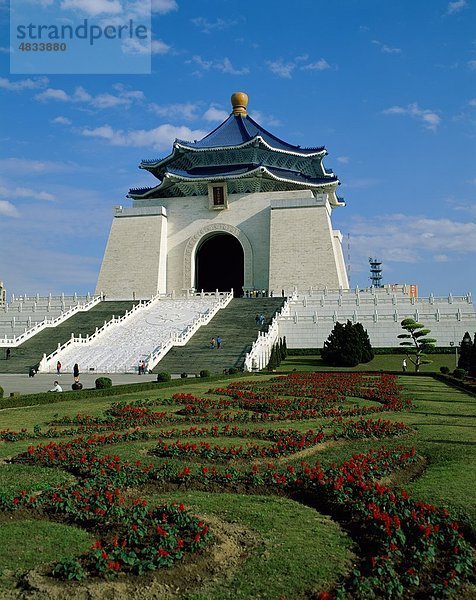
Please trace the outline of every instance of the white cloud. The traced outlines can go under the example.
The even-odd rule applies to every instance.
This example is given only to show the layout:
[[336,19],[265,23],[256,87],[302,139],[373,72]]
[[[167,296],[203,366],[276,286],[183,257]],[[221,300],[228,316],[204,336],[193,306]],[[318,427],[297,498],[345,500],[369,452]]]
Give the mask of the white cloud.
[[323,71],[331,68],[331,66],[323,57],[315,61],[307,62],[310,57],[306,54],[303,55],[297,56],[294,59],[287,61],[280,59],[273,61],[267,61],[266,63],[270,71],[279,77],[287,79],[291,79],[296,68],[306,71]]
[[295,62],[285,62],[281,59],[274,61],[267,61],[267,65],[270,71],[274,74],[280,77],[290,79],[292,78],[292,74],[296,66]]
[[62,0],[61,5],[61,9],[66,10],[75,10],[80,11],[92,16],[103,14],[119,14],[123,11],[121,3],[119,0]]
[[70,125],[73,123],[72,122],[69,118],[62,116],[58,116],[51,120],[51,123],[55,124],[66,125]]
[[476,70],[476,60],[471,60],[467,62],[468,65],[471,70]]
[[4,197],[15,198],[29,198],[39,200],[51,201],[55,200],[55,196],[47,192],[34,190],[29,188],[22,187],[18,187],[10,188],[4,186],[0,186],[0,196]]
[[434,219],[422,216],[415,216],[399,214],[376,215],[373,219],[359,218],[350,228],[353,251],[360,255],[365,256],[377,255],[386,261],[417,263],[424,257],[441,262],[444,255],[449,260],[454,256],[466,255],[476,251],[476,223],[455,221],[446,218]]
[[21,215],[20,214],[17,209],[11,202],[4,200],[0,200],[0,215],[2,215],[8,217],[18,217]]
[[399,54],[402,52],[400,48],[395,47],[391,47],[383,43],[378,40],[372,40],[372,43],[380,47],[381,52],[389,54]]
[[447,14],[451,14],[456,13],[460,11],[468,6],[467,1],[468,0],[456,0],[452,2],[449,2],[447,9]]
[[65,90],[59,89],[49,88],[43,92],[35,95],[35,99],[41,102],[55,101],[77,103],[85,103],[97,109],[106,109],[121,106],[126,108],[130,107],[132,103],[145,100],[145,96],[143,92],[139,90],[128,90],[120,84],[113,86],[118,93],[116,94],[104,93],[93,96],[80,85],[75,89],[73,94],[68,94]]
[[157,55],[167,54],[171,50],[171,46],[170,46],[161,40],[156,39],[158,40],[152,40],[151,45],[151,50],[152,54]]
[[229,114],[228,112],[212,104],[203,115],[203,119],[209,122],[221,122],[228,118]]
[[341,164],[348,164],[350,160],[351,159],[347,156],[339,156],[335,159]]
[[476,107],[476,98],[475,98],[473,99],[472,99],[468,101],[468,105],[472,107]]
[[280,121],[272,115],[269,115],[258,110],[253,110],[249,112],[250,117],[260,124],[264,126],[277,127],[281,125]]
[[153,112],[159,116],[173,119],[178,118],[183,118],[187,120],[193,120],[197,118],[197,105],[190,102],[188,103],[179,103],[167,105],[159,105],[155,103],[149,104],[148,108]]
[[192,19],[191,18],[191,22],[199,28],[201,32],[206,33],[210,33],[216,30],[223,30],[235,25],[239,22],[236,20],[217,18],[216,20],[212,21],[204,17],[197,17]]
[[70,97],[68,95],[65,91],[60,89],[49,88],[46,90],[36,95],[35,94],[35,99],[42,102],[52,100],[66,102],[70,101]]
[[411,103],[405,107],[397,106],[393,106],[381,112],[386,115],[397,115],[411,116],[411,117],[421,121],[427,129],[436,130],[441,120],[438,114],[432,110],[420,108],[417,103]]
[[436,262],[449,262],[449,258],[447,255],[443,254],[438,254],[434,256],[435,263]]
[[20,173],[25,174],[32,173],[36,175],[46,173],[51,173],[66,172],[77,169],[77,166],[71,163],[65,163],[50,161],[45,161],[25,159],[15,158],[7,158],[5,159],[0,159],[0,169],[7,173]]
[[329,64],[325,59],[322,58],[317,61],[307,64],[299,68],[302,70],[316,70],[320,71],[325,70],[331,68]]
[[249,67],[235,68],[228,57],[225,57],[221,60],[204,60],[200,55],[194,55],[191,60],[186,61],[186,64],[197,64],[201,71],[195,71],[194,75],[201,75],[203,71],[217,70],[223,73],[235,75],[244,75],[249,73]]
[[175,139],[190,140],[200,139],[208,133],[202,130],[192,130],[185,126],[174,126],[170,124],[163,124],[156,128],[149,130],[136,130],[126,131],[113,129],[110,125],[106,125],[92,129],[84,128],[81,133],[83,136],[103,139],[108,141],[113,145],[120,146],[147,147],[159,150],[169,149]]
[[30,78],[17,81],[11,81],[6,78],[0,77],[0,88],[5,89],[11,91],[20,91],[28,89],[34,89],[41,88],[45,87],[48,83],[48,79],[46,77],[42,77],[31,79]]
[[178,10],[178,6],[176,0],[152,0],[151,7],[153,12],[160,14],[166,14],[170,12]]

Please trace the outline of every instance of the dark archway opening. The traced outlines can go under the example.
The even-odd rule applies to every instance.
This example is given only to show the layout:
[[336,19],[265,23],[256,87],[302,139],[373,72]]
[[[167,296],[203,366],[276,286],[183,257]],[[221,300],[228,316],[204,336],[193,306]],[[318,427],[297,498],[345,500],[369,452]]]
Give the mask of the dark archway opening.
[[196,289],[207,291],[229,291],[233,288],[235,296],[239,296],[243,294],[244,274],[244,256],[243,249],[238,239],[229,234],[220,233],[206,239],[199,247],[196,254]]

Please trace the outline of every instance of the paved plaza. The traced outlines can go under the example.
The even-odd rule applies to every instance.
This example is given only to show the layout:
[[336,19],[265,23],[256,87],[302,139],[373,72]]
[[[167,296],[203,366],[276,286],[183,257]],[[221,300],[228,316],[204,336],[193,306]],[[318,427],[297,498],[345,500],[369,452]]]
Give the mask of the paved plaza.
[[[0,374],[0,385],[4,390],[4,397],[8,397],[12,392],[18,392],[21,394],[33,394],[45,392],[52,388],[54,380],[58,380],[64,391],[71,390],[71,386],[73,382],[73,378],[72,374],[66,373],[58,377],[54,374],[42,374],[38,373],[32,379],[26,374]],[[157,374],[151,374],[141,375],[135,374],[106,374],[112,381],[114,385],[118,385],[156,380]],[[98,373],[81,373],[80,380],[84,388],[95,388],[95,380],[102,375]]]

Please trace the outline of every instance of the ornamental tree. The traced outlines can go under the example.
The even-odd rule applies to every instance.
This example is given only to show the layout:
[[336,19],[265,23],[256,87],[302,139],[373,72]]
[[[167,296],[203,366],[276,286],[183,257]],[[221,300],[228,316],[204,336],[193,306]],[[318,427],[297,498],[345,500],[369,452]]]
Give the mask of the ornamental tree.
[[400,339],[404,339],[399,345],[406,347],[406,351],[407,357],[415,367],[415,372],[419,372],[421,364],[431,364],[432,361],[427,358],[426,352],[435,347],[436,339],[427,337],[431,330],[427,329],[424,325],[417,322],[412,318],[406,318],[401,321],[401,326],[407,332],[396,336]]
[[462,341],[460,345],[460,350],[458,363],[457,367],[465,370],[469,372],[470,368],[473,343],[471,336],[467,331],[463,337]]
[[341,366],[352,367],[364,362],[369,362],[373,357],[373,352],[368,335],[360,323],[352,324],[349,319],[345,325],[337,322],[325,343],[321,353],[321,358],[325,364],[333,366]]

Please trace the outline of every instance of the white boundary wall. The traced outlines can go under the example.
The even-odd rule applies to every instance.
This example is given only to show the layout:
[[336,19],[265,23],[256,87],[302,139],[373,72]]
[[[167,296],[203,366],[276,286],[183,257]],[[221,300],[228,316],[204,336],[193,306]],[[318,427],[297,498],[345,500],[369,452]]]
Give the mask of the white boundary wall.
[[279,337],[286,337],[287,348],[322,348],[336,322],[345,323],[348,319],[353,323],[360,322],[367,331],[373,347],[395,347],[399,345],[398,335],[402,333],[401,320],[410,316],[431,330],[431,336],[437,340],[436,345],[442,347],[457,346],[467,330],[472,337],[476,331],[476,314],[471,295],[438,297],[433,296],[417,298],[409,297],[407,286],[401,286],[397,289],[385,288],[372,288],[368,290],[327,290],[317,291],[311,290],[306,293],[296,293],[290,302],[289,314],[279,317]]

